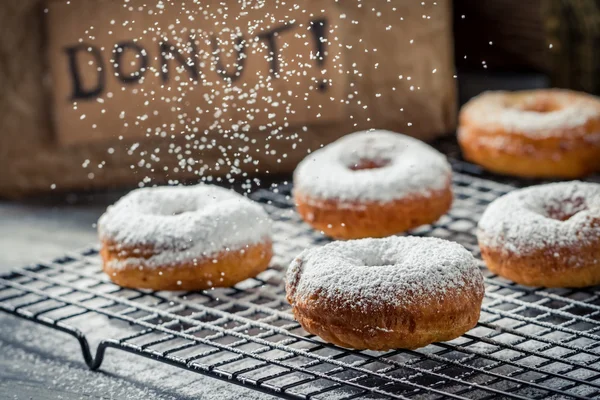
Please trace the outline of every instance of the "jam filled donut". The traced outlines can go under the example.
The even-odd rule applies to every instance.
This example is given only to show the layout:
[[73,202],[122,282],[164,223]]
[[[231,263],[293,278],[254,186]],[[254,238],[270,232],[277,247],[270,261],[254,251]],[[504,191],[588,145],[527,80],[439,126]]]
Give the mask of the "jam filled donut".
[[334,238],[346,239],[387,236],[426,224],[434,222],[448,210],[452,203],[451,180],[451,167],[443,155],[419,140],[393,132],[379,131],[359,132],[348,135],[306,157],[298,166],[294,173],[294,199],[299,213],[308,224]]
[[580,287],[600,284],[600,184],[576,182],[564,182],[531,187],[514,191],[492,202],[484,213],[479,223],[477,235],[483,259],[492,272],[521,284],[534,286],[557,287]]
[[493,172],[521,177],[536,178],[553,177],[570,179],[580,177],[600,170],[600,99],[589,95],[566,90],[548,89],[516,92],[487,92],[471,100],[462,108],[459,118],[458,140],[465,158]]
[[332,242],[322,247],[306,250],[294,259],[287,272],[286,294],[296,319],[305,330],[339,346],[360,349],[383,350],[398,348],[418,348],[434,342],[454,339],[475,326],[478,320],[484,292],[483,276],[473,255],[459,244],[435,238],[407,237],[390,237],[382,239],[368,239]]
[[240,281],[256,275],[267,268],[272,255],[271,224],[266,212],[259,205],[232,191],[210,185],[198,185],[185,187],[159,187],[134,190],[110,207],[98,222],[99,235],[102,243],[101,253],[104,271],[117,284],[126,287],[160,290],[195,290],[231,286]]

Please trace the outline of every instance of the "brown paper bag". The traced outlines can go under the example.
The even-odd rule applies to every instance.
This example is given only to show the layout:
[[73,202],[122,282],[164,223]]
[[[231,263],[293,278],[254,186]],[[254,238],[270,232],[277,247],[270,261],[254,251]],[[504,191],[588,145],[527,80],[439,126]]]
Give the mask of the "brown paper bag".
[[428,2],[395,0],[370,4],[344,0],[306,1],[258,0],[159,1],[149,6],[143,0],[49,0],[45,2],[23,0],[0,4],[0,129],[0,167],[4,172],[0,181],[0,195],[8,197],[52,189],[70,190],[192,181],[246,180],[257,175],[290,173],[307,152],[356,129],[387,128],[427,140],[454,129],[456,108],[451,33],[451,6],[449,1]]

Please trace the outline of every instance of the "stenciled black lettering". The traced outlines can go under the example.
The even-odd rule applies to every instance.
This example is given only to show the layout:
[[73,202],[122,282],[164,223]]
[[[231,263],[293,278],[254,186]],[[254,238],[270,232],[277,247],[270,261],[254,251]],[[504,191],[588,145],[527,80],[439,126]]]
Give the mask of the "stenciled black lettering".
[[[322,70],[325,64],[325,57],[326,53],[325,49],[326,37],[326,31],[327,21],[324,17],[320,19],[312,20],[310,23],[310,31],[312,32],[315,43],[315,59],[317,67]],[[326,80],[319,80],[318,85],[319,90],[323,91],[326,90],[328,85]]]
[[235,40],[234,49],[237,54],[233,72],[228,72],[226,67],[223,65],[220,54],[221,52],[217,38],[213,36],[211,40],[214,60],[217,72],[220,75],[224,78],[233,82],[237,81],[241,77],[246,61],[246,42],[243,36],[239,35]]
[[[105,83],[104,66],[102,56],[100,50],[93,45],[81,43],[73,46],[66,47],[65,50],[68,60],[68,66],[72,84],[72,89],[71,100],[76,101],[74,100],[88,99],[98,97],[103,91],[105,87]],[[82,74],[79,68],[78,55],[82,52],[88,53],[94,57],[97,72],[95,84],[94,86],[85,88],[82,79]]]
[[269,52],[270,60],[270,72],[271,76],[275,78],[279,78],[279,52],[276,39],[281,33],[294,27],[294,23],[288,23],[275,28],[268,31],[263,32],[258,35],[258,38],[265,41]]
[[[148,67],[148,56],[146,50],[134,42],[132,41],[124,41],[116,44],[113,52],[114,54],[114,63],[113,65],[117,78],[124,83],[129,84],[138,82],[143,78]],[[137,55],[138,60],[138,65],[136,70],[128,74],[124,73],[123,68],[122,60],[127,51],[134,51]]]
[[172,59],[176,61],[180,65],[184,67],[184,69],[188,71],[190,78],[196,81],[198,80],[199,74],[197,63],[197,47],[195,41],[190,37],[189,45],[190,51],[191,49],[190,55],[187,59],[180,51],[177,47],[167,42],[161,43],[159,48],[161,60],[161,77],[163,82],[168,82],[169,78],[169,60]]

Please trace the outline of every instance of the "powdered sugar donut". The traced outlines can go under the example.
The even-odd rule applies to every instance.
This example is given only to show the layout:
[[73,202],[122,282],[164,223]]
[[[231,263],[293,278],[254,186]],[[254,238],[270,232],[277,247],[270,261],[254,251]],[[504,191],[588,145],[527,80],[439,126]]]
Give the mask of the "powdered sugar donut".
[[491,271],[521,284],[536,286],[557,287],[579,287],[600,284],[600,184],[576,182],[577,181],[541,185],[514,191],[492,202],[484,213],[479,223],[477,235],[483,258]]
[[458,140],[465,158],[497,173],[526,177],[550,177],[577,178],[600,170],[600,100],[593,96],[566,90],[548,89],[516,92],[487,92],[471,100],[462,108],[459,119]]
[[330,342],[341,346],[360,349],[385,350],[395,348],[416,348],[438,341],[450,340],[464,333],[477,323],[484,292],[483,277],[472,254],[459,244],[435,238],[407,237],[392,237],[383,239],[368,239],[334,242],[321,247],[306,250],[294,259],[287,272],[286,293],[295,317],[304,329]]
[[451,167],[443,155],[419,140],[389,131],[376,130],[353,133],[307,156],[298,166],[294,174],[294,197],[298,211],[304,220],[315,228],[332,237],[345,239],[387,236],[435,221],[449,209],[452,203],[451,180]]
[[209,185],[145,188],[132,191],[108,209],[97,223],[102,246],[103,269],[114,282],[122,286],[160,290],[195,290],[232,285],[242,280],[256,275],[267,267],[272,255],[271,224],[266,212],[259,205],[232,191]]

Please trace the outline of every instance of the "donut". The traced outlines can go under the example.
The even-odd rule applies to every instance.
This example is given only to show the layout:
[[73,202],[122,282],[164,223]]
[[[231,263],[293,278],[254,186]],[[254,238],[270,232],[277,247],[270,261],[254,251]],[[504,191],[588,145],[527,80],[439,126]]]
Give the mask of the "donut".
[[339,346],[358,349],[383,350],[398,348],[414,349],[434,342],[454,339],[475,326],[478,320],[484,292],[483,278],[474,256],[458,243],[433,238],[404,236],[379,239],[372,238],[333,242],[321,247],[307,249],[293,260],[286,274],[286,294],[296,319],[305,330]]
[[458,141],[465,159],[496,173],[528,178],[559,178],[574,179],[600,170],[600,100],[593,96],[566,90],[552,89],[510,92],[501,91],[484,93],[469,101],[461,110],[459,118]]
[[353,239],[369,237],[384,237],[434,222],[448,210],[452,203],[451,178],[451,167],[443,155],[419,140],[389,131],[378,130],[358,132],[348,135],[323,148],[313,152],[298,165],[294,173],[294,199],[298,213],[309,225],[331,237],[339,239]]
[[523,285],[551,287],[581,287],[600,284],[600,184],[573,181],[541,185],[513,191],[493,201],[484,212],[478,224],[477,236],[483,259],[489,269],[496,274]]
[[144,188],[132,191],[106,210],[98,222],[103,269],[110,279],[120,286],[158,290],[198,290],[216,287],[227,287],[257,274],[266,269],[272,256],[271,223],[264,209],[259,205],[232,191],[209,185]]

